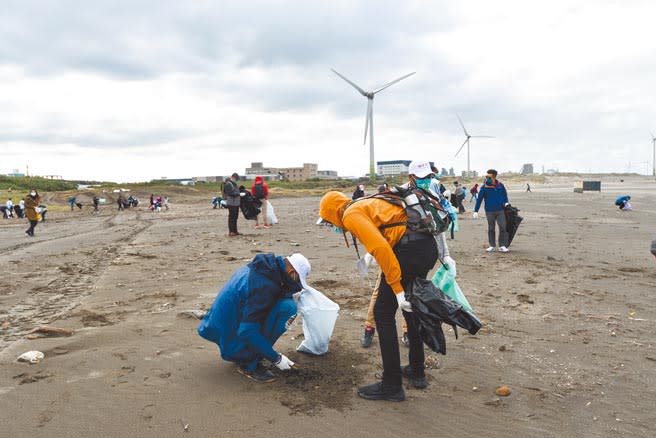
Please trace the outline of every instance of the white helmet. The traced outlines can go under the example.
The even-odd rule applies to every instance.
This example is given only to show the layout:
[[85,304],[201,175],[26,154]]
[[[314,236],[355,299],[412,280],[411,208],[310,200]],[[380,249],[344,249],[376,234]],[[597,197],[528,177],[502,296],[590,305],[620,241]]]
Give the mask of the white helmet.
[[419,178],[424,178],[428,176],[433,173],[430,163],[427,161],[423,161],[415,160],[410,163],[408,170],[408,173],[415,176]]

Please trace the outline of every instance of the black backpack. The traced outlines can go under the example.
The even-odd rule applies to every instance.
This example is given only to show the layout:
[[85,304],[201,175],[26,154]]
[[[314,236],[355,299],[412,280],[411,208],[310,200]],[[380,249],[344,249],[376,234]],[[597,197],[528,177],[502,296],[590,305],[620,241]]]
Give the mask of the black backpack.
[[351,202],[350,205],[360,200],[374,198],[384,200],[394,205],[401,207],[405,210],[408,220],[404,222],[385,224],[379,228],[383,229],[398,226],[405,225],[410,232],[419,233],[432,234],[436,235],[447,230],[450,224],[450,220],[448,214],[442,207],[438,199],[430,193],[421,189],[413,187],[395,186],[386,191],[370,195]]
[[257,182],[254,186],[254,196],[258,199],[264,199],[265,197],[265,192],[263,184],[257,184]]

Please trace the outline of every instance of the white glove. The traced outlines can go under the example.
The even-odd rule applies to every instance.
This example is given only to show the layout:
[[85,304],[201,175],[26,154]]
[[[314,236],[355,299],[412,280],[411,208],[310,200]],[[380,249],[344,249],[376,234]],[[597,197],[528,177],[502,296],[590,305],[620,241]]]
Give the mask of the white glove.
[[478,219],[478,212],[474,212],[473,215],[473,219]]
[[244,192],[240,192],[240,197],[245,197],[246,195],[246,193]]
[[455,260],[449,256],[445,256],[442,261],[447,265],[447,268],[450,273],[452,273],[453,277],[455,278],[457,272]]
[[405,298],[405,292],[401,292],[396,294],[397,304],[398,302],[398,307],[403,311],[408,312],[412,312],[412,308],[410,302],[408,302]]
[[504,205],[504,207],[508,207],[510,205],[507,201]]
[[295,364],[287,357],[283,354],[280,354],[279,360],[273,364],[279,369],[283,371],[286,371],[291,369]]

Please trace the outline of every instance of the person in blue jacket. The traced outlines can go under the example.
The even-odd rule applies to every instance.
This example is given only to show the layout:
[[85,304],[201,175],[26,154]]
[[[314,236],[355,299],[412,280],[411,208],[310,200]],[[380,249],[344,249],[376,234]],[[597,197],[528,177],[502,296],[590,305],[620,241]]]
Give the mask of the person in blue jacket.
[[489,246],[485,251],[492,252],[496,251],[496,241],[495,224],[499,225],[499,252],[508,252],[508,237],[506,220],[504,211],[504,207],[509,204],[506,188],[501,182],[497,180],[497,171],[489,168],[483,186],[480,188],[473,215],[474,219],[478,219],[478,212],[481,202],[485,201],[485,212],[488,224],[488,234]]
[[275,380],[275,375],[261,363],[262,359],[266,359],[283,371],[289,370],[296,365],[287,356],[274,350],[273,346],[277,340],[290,326],[297,314],[297,307],[292,295],[307,287],[306,280],[311,268],[308,260],[302,255],[297,253],[285,258],[270,253],[257,255],[250,263],[237,270],[219,292],[210,310],[200,323],[197,330],[200,336],[217,344],[224,360],[237,363],[239,373],[259,382],[270,382]]

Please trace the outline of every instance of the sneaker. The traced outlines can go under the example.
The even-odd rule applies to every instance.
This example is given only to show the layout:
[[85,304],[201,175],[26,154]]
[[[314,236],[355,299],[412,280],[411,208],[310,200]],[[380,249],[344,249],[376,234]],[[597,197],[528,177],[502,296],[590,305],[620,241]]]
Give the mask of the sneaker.
[[255,224],[257,225],[254,225],[254,229],[259,229],[260,228],[259,224]]
[[420,377],[414,377],[410,364],[402,367],[402,376],[408,378],[411,386],[417,389],[425,389],[428,385],[425,375]]
[[267,229],[271,228],[271,226],[267,224],[265,224],[264,223],[263,228]]
[[509,252],[509,249],[508,248],[504,246],[500,246],[499,248],[499,252],[505,253]]
[[366,327],[363,335],[360,340],[362,348],[368,348],[372,345],[372,341],[375,333],[375,327]]
[[404,332],[401,339],[401,342],[404,346],[409,347],[409,341],[408,337],[407,332]]
[[487,248],[486,251],[487,252],[495,252],[496,250],[496,248],[492,246],[491,246]]
[[382,382],[372,384],[358,388],[358,395],[364,399],[373,400],[402,401],[406,399],[405,391],[402,387],[395,389],[385,388]]
[[276,380],[276,376],[269,370],[259,363],[253,372],[248,372],[245,366],[241,365],[237,369],[239,373],[259,383],[270,383]]

